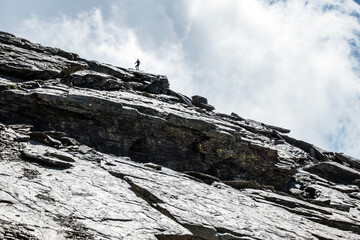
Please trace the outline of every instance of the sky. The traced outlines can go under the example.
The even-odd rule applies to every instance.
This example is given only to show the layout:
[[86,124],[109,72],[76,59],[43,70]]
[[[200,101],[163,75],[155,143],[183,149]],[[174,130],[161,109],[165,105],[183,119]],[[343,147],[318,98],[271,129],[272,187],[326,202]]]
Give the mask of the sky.
[[189,96],[202,94],[219,112],[228,113],[234,112],[243,117],[290,129],[291,136],[311,143],[326,150],[340,152],[360,158],[360,9],[359,0],[180,0],[31,0],[0,0],[0,31],[4,31],[43,45],[54,47],[77,53],[82,57],[134,69],[134,63],[137,58],[142,62],[140,69],[147,72],[167,75],[172,89]]

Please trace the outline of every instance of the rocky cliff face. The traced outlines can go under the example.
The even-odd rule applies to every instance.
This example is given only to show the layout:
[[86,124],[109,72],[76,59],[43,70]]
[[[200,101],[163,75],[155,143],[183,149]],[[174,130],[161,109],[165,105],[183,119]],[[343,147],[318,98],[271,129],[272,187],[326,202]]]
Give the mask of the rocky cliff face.
[[229,115],[219,113],[200,95],[190,98],[171,90],[166,76],[156,75],[87,60],[75,54],[35,44],[6,33],[0,34],[0,239],[175,239],[210,240],[251,239],[360,239],[360,161],[340,153],[327,152],[313,145],[287,136],[289,130],[245,119],[234,113]]

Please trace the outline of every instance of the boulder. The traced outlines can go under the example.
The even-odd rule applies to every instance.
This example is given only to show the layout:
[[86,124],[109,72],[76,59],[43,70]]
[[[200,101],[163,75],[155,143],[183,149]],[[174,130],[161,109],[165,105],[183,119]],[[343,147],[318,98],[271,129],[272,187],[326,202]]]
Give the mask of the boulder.
[[166,76],[159,76],[154,80],[149,84],[149,85],[145,87],[144,91],[155,94],[163,94],[167,93],[167,92],[169,88],[169,82]]
[[235,119],[236,120],[244,121],[245,119],[241,117],[237,114],[233,112],[231,113],[231,117]]
[[187,105],[191,107],[195,106],[192,103],[191,99],[188,97],[180,93],[178,93],[169,89],[168,92],[169,95],[176,97],[179,99],[179,102]]
[[198,95],[194,95],[193,97],[192,95],[192,102],[195,106],[199,104],[207,104],[208,102],[208,100],[204,97]]
[[207,110],[208,111],[212,111],[216,109],[211,105],[209,105],[207,99],[204,97],[197,95],[193,96],[192,97],[192,104],[196,106]]

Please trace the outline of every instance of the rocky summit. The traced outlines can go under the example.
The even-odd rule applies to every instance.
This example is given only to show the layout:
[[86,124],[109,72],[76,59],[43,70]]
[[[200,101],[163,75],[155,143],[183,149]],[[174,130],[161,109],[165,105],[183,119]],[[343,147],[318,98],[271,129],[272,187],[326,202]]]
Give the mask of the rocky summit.
[[76,54],[35,44],[7,33],[0,33],[0,239],[21,239],[25,240],[56,239],[211,240],[287,239],[360,239],[360,161],[344,154],[326,151],[309,143],[289,137],[290,130],[243,118],[234,112],[230,115],[217,112],[202,95],[189,97],[171,90],[167,77],[83,59]]

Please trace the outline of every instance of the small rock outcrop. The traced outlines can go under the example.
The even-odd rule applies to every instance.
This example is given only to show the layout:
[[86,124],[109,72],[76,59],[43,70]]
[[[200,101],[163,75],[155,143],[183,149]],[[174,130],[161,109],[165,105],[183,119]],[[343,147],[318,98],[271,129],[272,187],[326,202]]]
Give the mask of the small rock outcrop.
[[192,97],[192,101],[193,105],[194,105],[201,108],[205,109],[209,111],[215,110],[215,108],[211,105],[208,104],[208,100],[204,97],[197,95],[193,96]]
[[216,112],[203,96],[189,97],[171,90],[166,76],[141,72],[84,59],[75,54],[33,43],[0,31],[0,239],[80,239],[219,240],[244,239],[360,239],[360,160],[338,153],[332,153],[287,135],[291,130],[243,118],[234,112],[230,115]]
[[156,79],[151,82],[144,90],[144,91],[155,94],[167,94],[167,93],[169,89],[169,82],[166,76],[157,76]]

